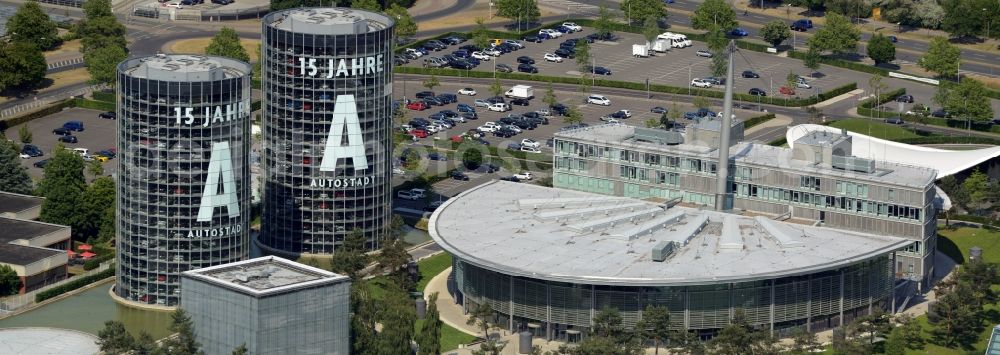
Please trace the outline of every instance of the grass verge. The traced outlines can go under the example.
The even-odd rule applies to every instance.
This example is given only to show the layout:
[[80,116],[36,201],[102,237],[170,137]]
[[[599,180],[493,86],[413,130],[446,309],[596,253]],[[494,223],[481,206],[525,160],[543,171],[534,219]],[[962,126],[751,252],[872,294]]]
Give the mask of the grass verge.
[[846,119],[832,122],[829,126],[844,129],[854,132],[867,135],[878,138],[889,140],[895,140],[909,138],[917,138],[919,136],[911,131],[895,125],[887,124],[868,119]]

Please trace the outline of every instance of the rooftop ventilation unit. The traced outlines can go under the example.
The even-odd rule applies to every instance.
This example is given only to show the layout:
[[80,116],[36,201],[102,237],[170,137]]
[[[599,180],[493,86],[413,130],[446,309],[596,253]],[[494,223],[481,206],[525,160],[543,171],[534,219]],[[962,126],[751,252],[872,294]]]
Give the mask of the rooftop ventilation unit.
[[640,141],[649,142],[664,145],[677,145],[683,143],[684,139],[681,133],[676,131],[668,131],[638,127],[636,127],[634,133],[633,139]]
[[678,247],[678,243],[670,241],[663,241],[654,246],[651,252],[651,257],[653,261],[658,262],[662,262],[666,260],[672,256],[676,251]]
[[835,156],[832,157],[831,166],[836,169],[873,174],[876,170],[874,160],[850,156]]

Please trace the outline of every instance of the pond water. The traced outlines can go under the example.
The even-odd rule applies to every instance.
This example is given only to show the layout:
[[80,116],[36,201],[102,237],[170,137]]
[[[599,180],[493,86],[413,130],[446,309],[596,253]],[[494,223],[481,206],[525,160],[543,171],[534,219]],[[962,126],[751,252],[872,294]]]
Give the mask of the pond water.
[[0,328],[15,327],[47,327],[71,329],[96,334],[103,328],[105,321],[112,320],[122,321],[133,336],[137,336],[141,330],[150,333],[156,340],[169,335],[170,313],[136,309],[123,306],[114,302],[109,295],[109,290],[114,281],[108,281],[78,294],[12,317],[0,319]]

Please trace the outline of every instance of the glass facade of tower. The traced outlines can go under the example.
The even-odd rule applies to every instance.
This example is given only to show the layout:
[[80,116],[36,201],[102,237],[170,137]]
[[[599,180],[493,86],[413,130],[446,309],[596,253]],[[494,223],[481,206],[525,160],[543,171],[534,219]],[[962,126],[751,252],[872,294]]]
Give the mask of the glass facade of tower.
[[126,300],[143,304],[174,306],[179,305],[181,272],[245,259],[248,255],[250,208],[251,196],[249,179],[251,67],[247,63],[224,58],[186,55],[161,55],[128,60],[118,65],[118,159],[117,228],[118,253],[116,294]]
[[262,69],[263,73],[263,174],[264,192],[261,246],[267,251],[285,254],[331,255],[351,230],[363,231],[370,248],[378,248],[391,213],[391,109],[393,21],[384,15],[351,9],[331,8],[292,9],[270,14],[263,19]]

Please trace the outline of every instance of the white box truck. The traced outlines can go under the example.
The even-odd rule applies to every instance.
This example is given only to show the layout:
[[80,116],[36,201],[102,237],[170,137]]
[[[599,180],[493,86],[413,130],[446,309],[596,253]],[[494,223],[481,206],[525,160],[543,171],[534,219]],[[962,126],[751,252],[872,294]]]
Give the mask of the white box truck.
[[670,50],[671,46],[671,41],[666,39],[658,38],[653,41],[650,49],[655,52],[664,53]]
[[673,48],[684,48],[692,46],[692,43],[685,35],[668,32],[665,32],[657,36],[658,39],[664,39],[670,41]]
[[515,85],[503,95],[509,98],[517,98],[530,99],[534,98],[533,90],[532,86],[524,85]]
[[637,58],[642,57],[648,57],[649,55],[649,46],[645,44],[634,44],[632,48],[632,55]]

